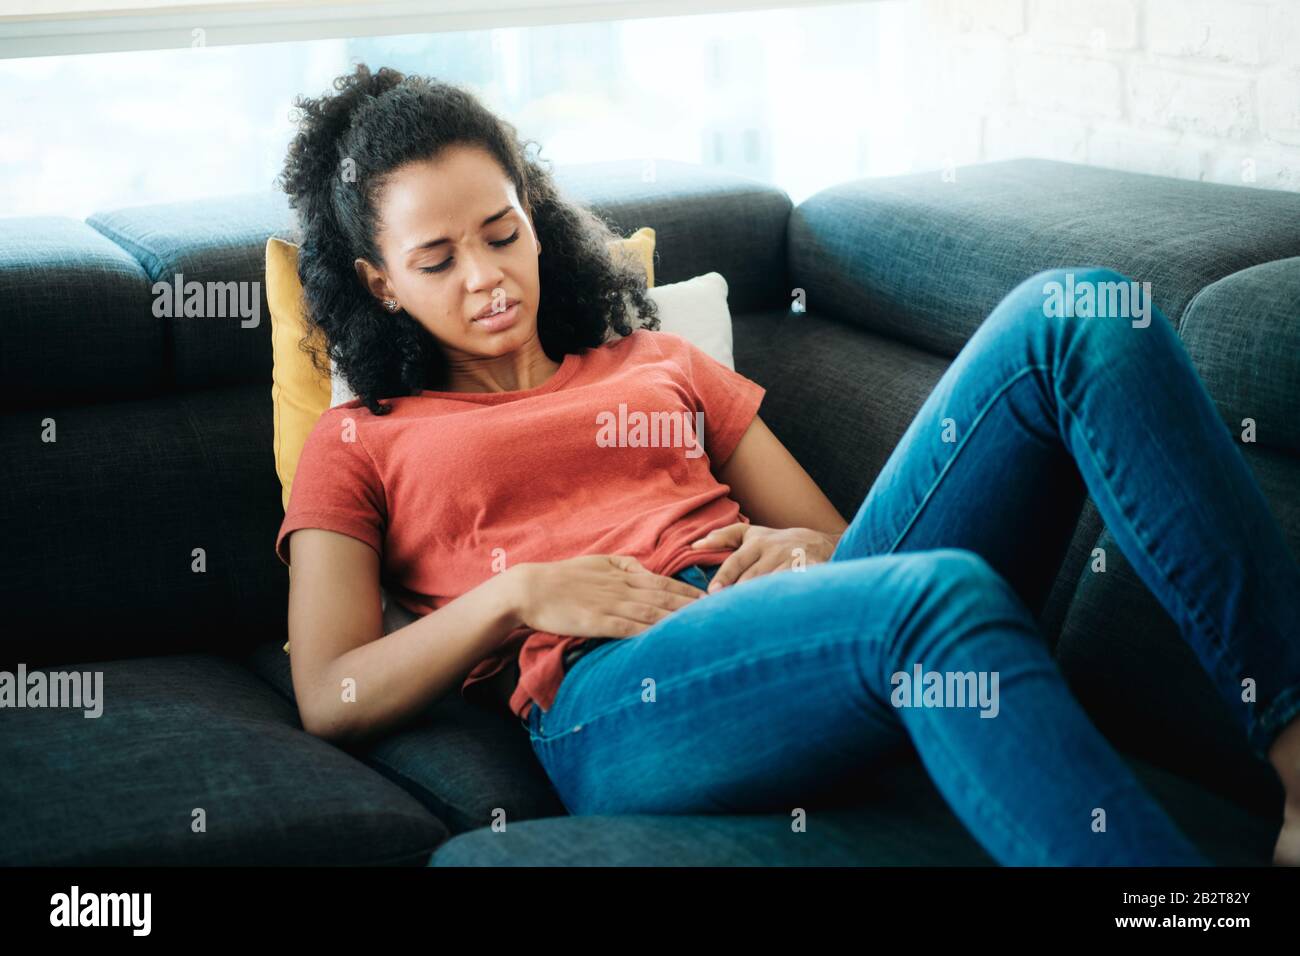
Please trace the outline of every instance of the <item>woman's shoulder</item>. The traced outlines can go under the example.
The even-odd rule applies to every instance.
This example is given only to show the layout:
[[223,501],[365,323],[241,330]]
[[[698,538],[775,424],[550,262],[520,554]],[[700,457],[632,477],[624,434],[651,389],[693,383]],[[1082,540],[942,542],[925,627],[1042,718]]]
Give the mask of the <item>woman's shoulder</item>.
[[642,327],[638,327],[630,333],[606,343],[603,348],[615,350],[619,352],[640,354],[649,352],[657,355],[676,353],[690,347],[684,338],[674,333],[663,330],[653,330]]
[[378,420],[361,399],[357,398],[328,408],[319,415],[309,432],[306,441],[306,446],[314,447],[323,445],[332,450],[342,446],[342,451],[360,450],[357,446],[368,449],[365,437],[373,433],[368,426]]
[[313,427],[313,431],[329,429],[350,418],[355,420],[370,419],[374,417],[369,410],[360,399],[353,399],[326,409],[318,418]]

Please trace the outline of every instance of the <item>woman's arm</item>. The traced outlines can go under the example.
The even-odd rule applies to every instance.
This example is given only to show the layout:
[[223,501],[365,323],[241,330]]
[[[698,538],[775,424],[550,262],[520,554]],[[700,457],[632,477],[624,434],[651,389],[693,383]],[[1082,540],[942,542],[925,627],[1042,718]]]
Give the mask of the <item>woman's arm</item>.
[[292,678],[303,726],[308,732],[341,745],[363,742],[400,724],[446,694],[458,692],[469,672],[520,627],[562,635],[628,637],[636,634],[705,594],[700,589],[668,576],[651,573],[633,557],[622,555],[585,555],[556,562],[518,562],[405,627],[382,636],[378,553],[366,543],[339,532],[305,527],[292,532],[289,608]]
[[808,528],[836,535],[842,533],[848,524],[813,480],[759,417],[755,416],[733,453],[716,473],[717,480],[731,487],[731,497],[739,503],[742,514],[754,524],[771,528]]
[[378,555],[372,547],[352,537],[325,529],[305,528],[291,533],[289,616],[292,679],[303,727],[307,732],[339,744],[355,743],[399,724],[448,693],[458,690],[475,665],[495,651],[520,623],[513,568],[494,576],[437,610],[384,637],[381,610]]

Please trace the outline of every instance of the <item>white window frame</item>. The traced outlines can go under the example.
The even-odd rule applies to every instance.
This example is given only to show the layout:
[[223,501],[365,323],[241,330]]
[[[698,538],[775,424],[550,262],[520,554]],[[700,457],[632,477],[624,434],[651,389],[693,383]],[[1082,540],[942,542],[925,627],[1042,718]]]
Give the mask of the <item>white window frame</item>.
[[0,0],[0,59],[77,54],[411,34],[789,8],[843,4],[851,0],[566,0],[316,0],[310,3],[279,0],[231,0],[222,3],[196,0],[35,0]]

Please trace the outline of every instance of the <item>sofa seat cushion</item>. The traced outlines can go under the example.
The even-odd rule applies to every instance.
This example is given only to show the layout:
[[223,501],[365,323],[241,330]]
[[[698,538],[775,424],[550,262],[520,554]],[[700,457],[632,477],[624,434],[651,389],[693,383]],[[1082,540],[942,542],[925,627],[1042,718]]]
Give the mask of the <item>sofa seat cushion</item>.
[[[807,807],[806,832],[795,832],[790,814],[568,816],[517,823],[500,832],[485,828],[453,837],[430,856],[429,866],[576,865],[601,866],[926,866],[987,866],[995,863],[952,813],[917,759],[880,769],[851,806]],[[1211,861],[1222,866],[1268,865],[1280,821],[1253,815],[1189,782],[1133,758],[1125,758],[1151,794]]]
[[[405,788],[454,833],[476,829],[500,819],[510,822],[566,812],[531,748],[527,732],[516,717],[471,703],[456,693],[439,700],[407,724],[373,742],[351,750],[357,758]],[[262,677],[291,704],[298,725],[289,658],[275,641],[256,648],[246,660],[247,666]]]
[[875,478],[951,360],[888,338],[841,324],[816,307],[803,314],[780,308],[733,316],[736,370],[768,389],[758,414],[830,498],[845,519],[851,520]]
[[[0,841],[0,865],[359,865],[422,864],[448,833],[443,825],[408,794],[345,753],[299,730],[294,709],[241,665],[213,655],[180,655],[55,666],[54,672],[102,672],[102,713],[96,718],[70,707],[5,709],[0,748],[0,818],[5,821],[4,839]],[[202,809],[206,832],[192,830],[197,810]]]

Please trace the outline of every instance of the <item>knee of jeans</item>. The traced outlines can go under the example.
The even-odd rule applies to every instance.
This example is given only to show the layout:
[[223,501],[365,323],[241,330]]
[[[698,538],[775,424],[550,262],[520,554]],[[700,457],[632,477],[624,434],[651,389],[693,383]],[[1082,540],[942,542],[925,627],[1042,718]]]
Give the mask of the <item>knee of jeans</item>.
[[943,654],[946,644],[960,641],[973,630],[994,621],[1012,621],[1033,626],[1032,616],[1006,580],[977,552],[959,548],[947,548],[917,553],[917,570],[911,604],[903,618],[905,623],[894,636],[893,665],[924,663],[927,656],[932,659]]
[[930,570],[928,591],[940,598],[946,597],[951,598],[966,595],[985,597],[991,600],[1001,599],[1009,589],[1005,580],[981,554],[970,549],[953,547],[936,549],[924,553],[929,555],[928,564]]
[[1051,314],[1058,303],[1063,305],[1067,298],[1074,299],[1074,293],[1086,287],[1098,288],[1119,285],[1126,287],[1137,284],[1129,277],[1109,267],[1097,266],[1070,266],[1043,270],[1022,281],[1008,294],[1007,299],[1028,306],[1027,311],[1044,315]]
[[1076,286],[1083,282],[1129,282],[1133,281],[1129,276],[1109,267],[1093,265],[1075,265],[1042,270],[1024,280],[1016,287],[1016,291],[1024,290],[1041,295],[1045,294],[1044,287],[1049,287],[1054,283],[1063,286],[1072,283]]
[[1062,269],[1052,269],[1039,272],[1023,280],[1004,296],[982,324],[980,331],[986,334],[1002,334],[1010,330],[1017,333],[1043,326],[1047,317],[1053,312],[1052,305],[1059,293],[1055,290],[1063,290],[1071,280],[1066,277],[1073,272],[1077,275],[1080,270]]
[[1134,329],[1141,331],[1152,325],[1156,309],[1149,284],[1140,283],[1111,268],[1096,266],[1080,266],[1044,270],[1025,280],[1003,301],[990,319],[992,324],[1006,326],[1009,322],[1018,333],[1040,328],[1047,336],[1040,344],[1050,352],[1056,352],[1059,344],[1076,349],[1093,361],[1107,361],[1111,356],[1132,351]]

